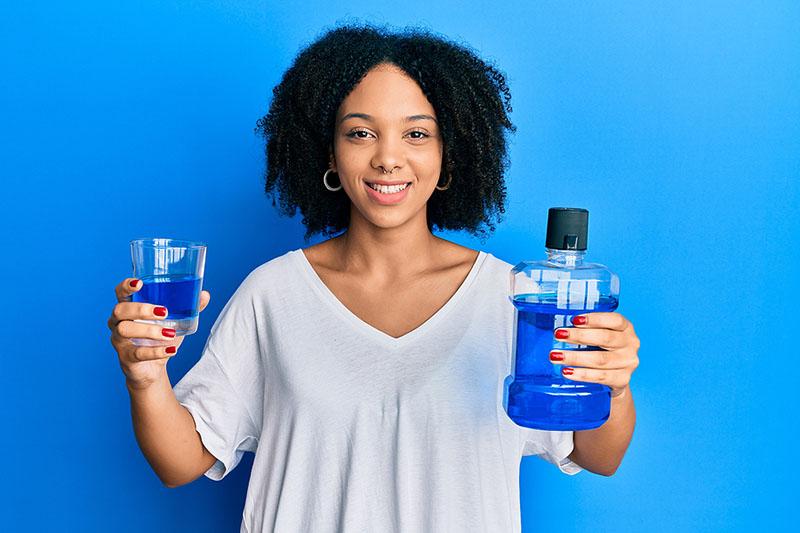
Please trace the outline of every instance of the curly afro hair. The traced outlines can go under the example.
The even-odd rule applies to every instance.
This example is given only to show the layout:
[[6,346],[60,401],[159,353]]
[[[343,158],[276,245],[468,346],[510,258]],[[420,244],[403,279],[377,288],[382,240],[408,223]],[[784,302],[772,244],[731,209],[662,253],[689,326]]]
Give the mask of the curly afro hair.
[[428,230],[465,230],[483,239],[495,229],[492,218],[502,219],[506,194],[504,173],[508,163],[504,130],[517,131],[506,114],[511,112],[510,93],[502,73],[482,60],[470,49],[418,28],[406,29],[399,33],[366,24],[350,25],[333,28],[300,52],[273,91],[273,98],[268,113],[258,121],[256,129],[266,140],[265,192],[275,206],[275,197],[278,192],[281,215],[294,216],[299,207],[306,228],[305,241],[318,232],[328,237],[344,230],[349,226],[350,201],[346,194],[329,192],[323,187],[322,176],[328,166],[332,149],[336,115],[341,103],[367,73],[378,64],[391,63],[415,80],[435,110],[443,140],[441,184],[451,175],[449,190],[431,195],[426,207]]

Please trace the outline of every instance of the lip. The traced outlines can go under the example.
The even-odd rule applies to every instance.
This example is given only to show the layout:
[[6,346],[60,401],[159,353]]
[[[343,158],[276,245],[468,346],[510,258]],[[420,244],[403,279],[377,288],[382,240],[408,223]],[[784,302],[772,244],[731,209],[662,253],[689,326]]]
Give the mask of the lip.
[[[413,183],[409,184],[405,189],[397,193],[385,194],[379,192],[373,189],[364,180],[364,186],[370,198],[379,204],[384,205],[394,205],[403,201],[407,195],[409,190],[413,185]],[[376,181],[370,183],[383,184],[389,184],[382,182]],[[395,185],[410,182],[394,182]]]
[[373,184],[377,184],[387,186],[403,184],[407,183],[411,183],[412,182],[403,181],[397,180],[399,181],[395,181],[373,180],[364,180],[365,182]]

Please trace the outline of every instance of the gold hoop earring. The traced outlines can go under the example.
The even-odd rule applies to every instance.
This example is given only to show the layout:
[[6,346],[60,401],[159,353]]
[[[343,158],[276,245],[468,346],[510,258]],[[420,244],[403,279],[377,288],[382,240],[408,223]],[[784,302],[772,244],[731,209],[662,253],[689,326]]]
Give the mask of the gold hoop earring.
[[334,169],[328,169],[325,173],[323,177],[323,182],[326,189],[332,192],[336,192],[342,189],[341,181],[339,186],[335,188],[332,187],[328,184],[327,179],[329,173],[334,172]]
[[452,181],[452,176],[449,172],[448,175],[448,180],[445,186],[441,187],[438,186],[438,183],[435,188],[438,190],[443,191],[448,189],[449,188]]

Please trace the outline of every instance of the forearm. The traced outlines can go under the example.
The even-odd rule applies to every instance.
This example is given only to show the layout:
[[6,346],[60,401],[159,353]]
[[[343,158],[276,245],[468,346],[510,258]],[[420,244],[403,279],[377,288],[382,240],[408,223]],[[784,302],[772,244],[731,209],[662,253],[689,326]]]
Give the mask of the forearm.
[[574,449],[569,458],[582,467],[592,472],[608,476],[613,475],[619,466],[631,440],[635,424],[636,415],[632,393],[629,386],[622,395],[611,400],[611,408],[609,419],[600,427],[592,430],[576,431],[574,435]]
[[187,409],[178,402],[171,387],[166,371],[163,378],[144,389],[139,390],[128,387],[131,403],[131,416],[137,441],[145,457],[162,482],[170,488],[190,482],[201,474],[198,470],[204,464],[206,452],[196,430],[193,418]]

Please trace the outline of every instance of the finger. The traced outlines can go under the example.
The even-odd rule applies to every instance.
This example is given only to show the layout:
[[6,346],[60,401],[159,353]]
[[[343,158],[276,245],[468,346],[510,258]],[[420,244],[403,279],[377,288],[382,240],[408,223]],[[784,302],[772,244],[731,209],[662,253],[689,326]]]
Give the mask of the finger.
[[138,348],[154,348],[158,349],[170,347],[174,347],[176,351],[179,350],[184,338],[183,336],[179,336],[172,339],[166,339],[159,341],[143,341],[140,339],[128,339],[120,337],[112,337],[112,344],[116,350],[120,355],[120,360],[136,361],[130,353]]
[[631,325],[629,320],[619,313],[613,312],[593,312],[574,316],[572,319],[572,324],[577,327],[597,328],[608,329],[618,331],[624,331]]
[[118,323],[124,320],[144,319],[145,320],[160,320],[165,318],[168,314],[167,308],[159,305],[136,302],[120,302],[114,306],[111,316],[108,321],[108,325],[109,329],[113,329]]
[[630,373],[626,370],[612,370],[565,367],[560,371],[564,377],[573,381],[589,382],[603,384],[615,389],[620,388],[624,388],[630,381]]
[[127,278],[115,287],[115,292],[118,302],[129,301],[131,294],[140,290],[143,285],[140,279],[134,278]]
[[588,329],[580,328],[559,328],[554,333],[554,337],[559,341],[573,344],[595,346],[607,349],[615,349],[625,347],[627,336],[619,331],[609,329],[593,328]]
[[564,365],[570,365],[598,369],[619,369],[634,367],[634,361],[622,352],[601,350],[597,351],[581,350],[555,350],[550,352],[550,361],[555,364]]
[[208,291],[202,290],[200,296],[199,311],[202,312],[208,304],[210,300],[210,294]]
[[112,336],[116,336],[118,340],[136,338],[160,340],[170,339],[174,339],[176,335],[176,330],[169,328],[164,328],[158,325],[134,322],[129,320],[124,320],[119,322],[113,331]]
[[138,362],[149,361],[173,357],[177,352],[177,346],[171,345],[167,346],[158,346],[156,347],[140,346],[133,347],[128,349],[126,354],[129,360],[133,362]]
[[130,346],[135,346],[139,345],[144,346],[173,346],[180,347],[185,337],[183,336],[177,336],[173,338],[163,338],[153,342],[154,343],[139,343],[136,338],[129,338],[121,336],[115,328],[110,337],[111,343],[117,352],[121,353],[125,350],[129,349]]

